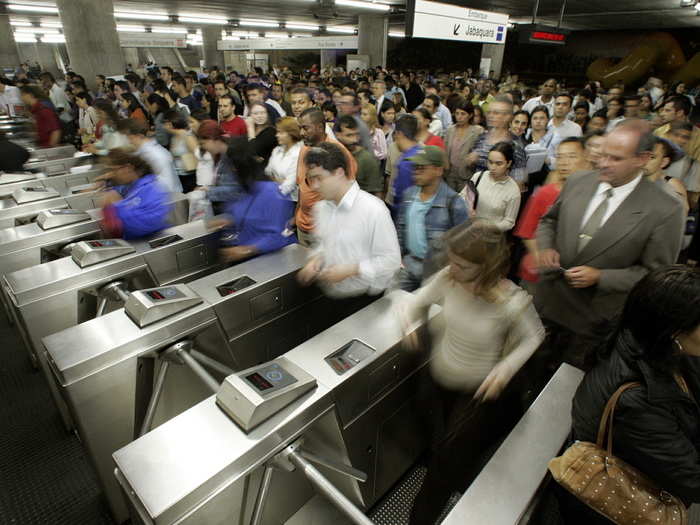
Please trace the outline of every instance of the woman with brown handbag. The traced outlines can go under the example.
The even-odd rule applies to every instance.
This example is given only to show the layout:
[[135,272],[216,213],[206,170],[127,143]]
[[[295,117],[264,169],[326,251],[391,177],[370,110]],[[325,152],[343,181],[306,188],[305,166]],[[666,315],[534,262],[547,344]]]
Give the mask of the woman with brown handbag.
[[[659,511],[675,497],[686,505],[700,502],[700,408],[695,400],[700,396],[700,272],[686,267],[674,266],[652,272],[639,282],[629,295],[617,329],[598,356],[599,362],[584,379],[573,400],[573,439],[582,442],[595,443],[604,408],[615,392],[623,385],[637,383],[623,392],[617,401],[612,418],[612,456],[606,463],[617,461],[617,482],[626,483],[619,474],[624,469],[623,462],[641,472],[641,478],[657,487],[658,497],[647,496],[644,502],[657,499],[649,505],[619,501],[620,491],[607,490],[605,495],[597,494],[580,484],[581,494],[575,495],[562,489],[556,490],[565,524],[606,524],[683,523],[680,514],[670,513],[670,518],[657,520]],[[592,508],[609,501],[615,512],[608,512],[609,519]],[[574,444],[567,453],[578,445]]]

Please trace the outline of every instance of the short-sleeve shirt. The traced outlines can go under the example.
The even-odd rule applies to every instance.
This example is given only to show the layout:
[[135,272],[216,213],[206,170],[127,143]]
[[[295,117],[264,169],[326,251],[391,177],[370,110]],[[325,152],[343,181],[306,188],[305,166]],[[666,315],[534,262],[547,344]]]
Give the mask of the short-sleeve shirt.
[[360,148],[352,153],[357,163],[357,175],[356,179],[361,189],[369,193],[379,193],[383,191],[384,180],[377,160],[370,152],[363,148]]
[[242,136],[247,135],[247,127],[245,122],[240,116],[235,116],[231,121],[222,120],[220,123],[220,128],[224,134],[230,137]]
[[57,130],[61,130],[61,125],[55,112],[50,108],[40,102],[37,102],[32,106],[31,111],[35,119],[37,134],[37,142],[40,147],[48,147],[51,134]]

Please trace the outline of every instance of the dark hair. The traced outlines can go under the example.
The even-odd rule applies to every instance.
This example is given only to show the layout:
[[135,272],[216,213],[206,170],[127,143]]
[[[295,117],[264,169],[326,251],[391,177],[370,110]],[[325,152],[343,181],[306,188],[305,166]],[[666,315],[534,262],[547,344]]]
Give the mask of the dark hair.
[[75,97],[78,98],[85,100],[88,105],[91,106],[93,102],[92,96],[87,92],[84,91],[82,92],[75,93]]
[[603,118],[607,121],[609,120],[607,116],[607,112],[605,108],[604,108],[595,112],[591,117],[591,119],[596,118]]
[[386,99],[383,101],[377,116],[379,124],[382,126],[385,124],[385,121],[382,114],[387,111],[391,109],[396,109],[394,103],[391,101]]
[[525,115],[527,120],[528,126],[529,128],[530,120],[530,115],[527,111],[523,110],[518,110],[520,111],[516,111],[513,115],[513,119],[518,115]]
[[302,112],[299,118],[308,117],[312,123],[316,125],[325,124],[325,118],[322,111],[317,107],[308,108]]
[[302,94],[306,96],[310,102],[313,102],[313,98],[312,94],[310,90],[306,88],[299,87],[297,88],[296,88],[291,91],[291,95],[297,95]]
[[[131,113],[139,109],[143,110],[143,109],[137,98],[131,93],[123,93],[121,96],[122,99],[128,102],[129,106],[128,108]],[[145,116],[145,111],[144,114]]]
[[106,158],[109,165],[114,166],[123,166],[130,165],[137,173],[140,178],[146,175],[153,174],[153,170],[151,166],[148,162],[124,148],[116,148],[109,151]]
[[124,119],[125,122],[123,126],[120,126],[127,135],[141,135],[146,136],[148,132],[149,128],[144,122],[136,119]]
[[320,167],[327,171],[332,172],[341,167],[348,177],[348,169],[347,160],[342,150],[335,144],[327,142],[323,142],[319,146],[310,148],[304,159],[307,168],[315,167]]
[[257,83],[250,83],[245,86],[244,91],[247,95],[250,91],[260,91],[264,93],[265,89],[261,84]]
[[116,124],[119,120],[119,116],[113,105],[111,101],[104,99],[97,99],[94,104],[94,108],[105,113],[108,119],[112,124]]
[[570,105],[573,104],[573,96],[568,92],[560,92],[555,95],[555,99],[558,98],[562,97],[566,97],[569,99]]
[[587,116],[590,111],[589,103],[585,102],[579,102],[573,107],[574,112],[578,109],[583,109],[587,112]]
[[106,81],[106,79],[105,75],[101,74],[97,74],[96,77],[100,78],[101,80]]
[[428,110],[426,108],[422,107],[418,107],[414,109],[412,113],[420,113],[424,119],[430,121],[432,120],[432,116]]
[[169,110],[169,105],[165,98],[160,95],[156,93],[152,93],[147,97],[147,102],[151,104],[156,104],[158,108],[156,112],[156,115],[163,113]]
[[152,87],[155,92],[164,92],[168,90],[167,85],[163,79],[161,78],[156,78],[152,83]]
[[676,339],[678,334],[695,330],[700,324],[700,271],[684,266],[674,265],[652,271],[639,281],[630,292],[619,320],[617,337],[630,342],[635,357],[643,360],[656,369],[669,375],[675,370],[680,353],[680,349]]
[[492,146],[488,153],[494,152],[498,152],[502,154],[507,161],[512,162],[514,159],[514,147],[512,143],[513,142],[501,141]]
[[120,81],[116,81],[114,85],[117,86],[121,87],[119,88],[126,92],[130,92],[130,87],[129,85],[126,81],[122,80],[118,80]]
[[538,112],[544,112],[548,119],[550,118],[550,114],[548,106],[540,105],[535,107],[532,111],[530,115],[531,119],[534,114]]
[[337,117],[337,107],[330,101],[326,101],[328,102],[323,103],[321,107],[321,110],[325,112],[328,111],[332,113],[334,117]]
[[582,88],[578,93],[579,97],[583,97],[590,101],[594,100],[595,96],[592,90],[587,88]]
[[595,130],[593,131],[587,132],[585,136],[583,138],[583,145],[587,144],[590,139],[594,137],[604,137],[607,133],[603,130]]
[[654,146],[658,145],[662,145],[663,152],[662,157],[669,158],[671,164],[672,163],[680,159],[681,155],[674,147],[669,140],[659,137],[655,137],[655,141]]
[[187,119],[180,110],[175,107],[167,110],[164,114],[164,122],[170,122],[174,129],[187,129],[189,126]]
[[193,111],[192,111],[189,116],[200,122],[211,119],[210,115],[206,110],[202,109],[197,109]]
[[398,117],[395,124],[395,133],[399,133],[403,134],[406,138],[412,141],[415,141],[418,128],[418,123],[417,119],[414,115],[410,114],[403,114]]
[[683,111],[686,116],[690,114],[692,108],[690,100],[684,96],[674,96],[664,101],[664,106],[667,104],[672,103],[675,111]]
[[273,111],[268,105],[263,102],[257,102],[249,105],[249,109],[252,113],[252,108],[256,106],[260,106],[266,111],[267,117],[266,123],[263,125],[266,127],[274,126],[277,120],[276,115]]
[[429,94],[425,96],[425,99],[429,99],[433,102],[436,109],[439,107],[441,102],[439,97],[437,95],[433,94]]
[[624,106],[623,108],[624,103],[622,98],[620,97],[611,97],[607,102],[606,110],[608,109],[607,106],[609,106],[611,102],[615,101],[616,102],[620,104],[620,109],[617,110],[617,112],[614,116],[614,117],[618,117],[622,115],[624,110]]
[[473,116],[474,114],[474,107],[471,101],[461,98],[455,106],[453,111],[459,110],[463,111]]
[[25,85],[20,87],[20,93],[30,95],[39,100],[44,100],[48,98],[44,90],[38,86],[34,85]]
[[256,160],[256,154],[251,142],[245,137],[234,137],[228,142],[229,146],[226,153],[235,171],[237,179],[247,192],[250,192],[252,186],[256,180],[264,180],[262,165]]
[[341,132],[343,128],[347,128],[352,130],[359,129],[359,125],[353,116],[349,115],[342,115],[335,123],[334,128],[334,132]]
[[160,66],[159,68],[160,70],[164,70],[168,71],[170,76],[172,77],[174,72],[172,68],[168,66]]
[[571,136],[565,138],[561,141],[557,147],[557,148],[563,144],[574,144],[574,143],[580,146],[582,150],[585,148],[584,143],[584,141],[582,137],[577,137]]
[[361,89],[357,91],[356,100],[359,98],[360,93],[361,93],[365,94],[367,99],[371,101],[372,99],[372,94],[370,90],[368,89]]
[[186,87],[186,83],[185,78],[179,75],[175,76],[172,79],[173,86],[176,84]]
[[48,72],[49,71],[45,71],[40,74],[40,78],[44,79],[48,79],[53,83],[55,83],[55,79],[52,73]]

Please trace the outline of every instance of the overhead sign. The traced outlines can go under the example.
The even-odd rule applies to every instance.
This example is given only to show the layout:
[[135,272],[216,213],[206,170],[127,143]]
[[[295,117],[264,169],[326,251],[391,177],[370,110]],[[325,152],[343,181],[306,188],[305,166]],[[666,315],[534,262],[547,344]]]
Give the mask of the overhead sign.
[[479,10],[424,0],[409,0],[407,7],[408,12],[406,34],[415,38],[425,38],[499,44],[505,44],[509,16],[499,13]]
[[569,32],[568,30],[535,24],[522,24],[518,26],[519,43],[525,43],[546,44],[565,45],[567,36]]
[[121,47],[133,47],[156,48],[187,48],[187,43],[185,35],[180,36],[164,34],[142,33],[136,33],[118,32]]
[[355,35],[347,35],[345,36],[303,37],[282,39],[270,38],[247,39],[241,40],[219,40],[216,47],[221,51],[232,50],[302,50],[325,49],[358,49],[358,37]]

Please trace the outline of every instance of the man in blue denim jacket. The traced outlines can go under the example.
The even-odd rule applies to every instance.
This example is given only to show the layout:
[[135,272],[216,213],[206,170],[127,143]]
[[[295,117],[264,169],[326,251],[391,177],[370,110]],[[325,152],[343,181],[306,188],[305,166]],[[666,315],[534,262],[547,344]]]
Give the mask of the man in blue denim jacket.
[[443,233],[451,228],[468,220],[468,214],[464,200],[444,182],[443,177],[445,162],[445,154],[441,148],[434,146],[424,146],[414,155],[407,159],[415,165],[414,184],[405,190],[399,211],[397,229],[402,255],[402,268],[399,273],[399,288],[410,292],[418,288],[423,280],[437,270],[435,258],[441,250]]

